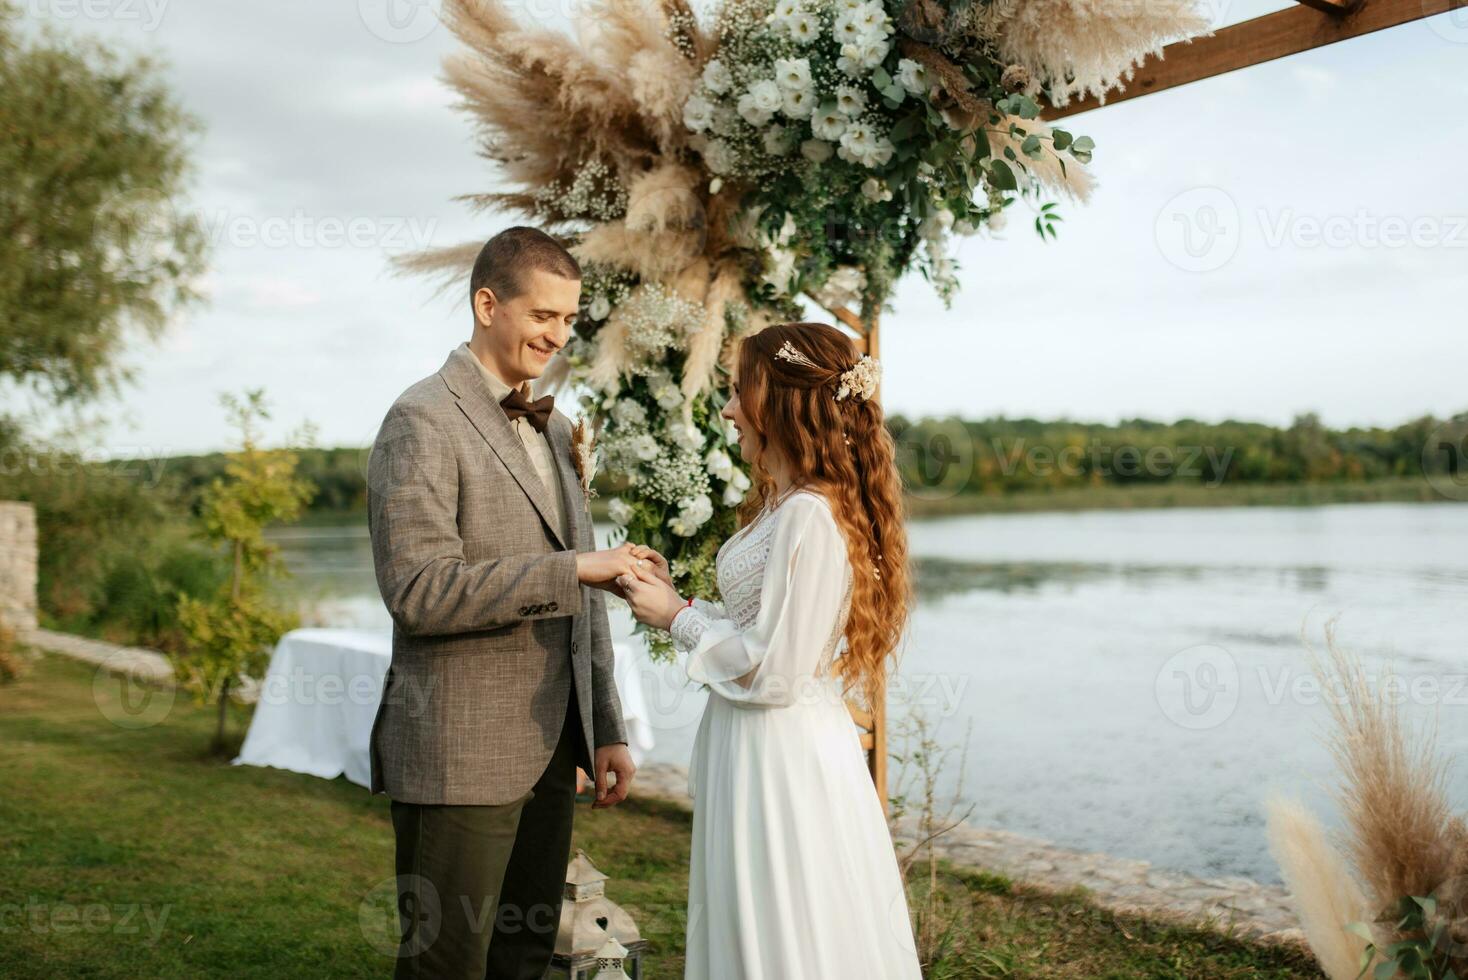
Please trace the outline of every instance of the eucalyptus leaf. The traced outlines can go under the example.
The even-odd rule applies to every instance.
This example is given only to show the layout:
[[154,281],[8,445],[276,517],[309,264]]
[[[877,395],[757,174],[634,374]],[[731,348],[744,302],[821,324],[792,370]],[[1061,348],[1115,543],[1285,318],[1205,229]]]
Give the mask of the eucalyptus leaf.
[[1001,159],[992,159],[990,174],[990,181],[1001,190],[1017,190],[1018,184],[1015,176],[1009,165]]
[[1059,129],[1053,129],[1052,133],[1054,149],[1061,152],[1071,145],[1073,138],[1069,132]]

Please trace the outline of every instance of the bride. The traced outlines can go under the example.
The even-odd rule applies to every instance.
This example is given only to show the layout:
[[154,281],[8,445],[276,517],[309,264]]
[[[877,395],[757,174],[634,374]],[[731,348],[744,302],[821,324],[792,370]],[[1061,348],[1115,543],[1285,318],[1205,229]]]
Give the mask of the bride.
[[716,567],[722,603],[680,597],[672,587],[666,562],[656,551],[639,547],[637,576],[619,579],[636,618],[669,631],[686,658],[686,675],[710,691],[690,761],[689,788],[695,802],[689,887],[685,978],[705,980],[921,980],[906,899],[886,823],[844,695],[859,691],[871,704],[907,618],[909,598],[905,535],[893,445],[874,397],[879,367],[836,328],[809,322],[768,327],[741,342],[732,399],[722,412],[738,428],[740,453],[752,466],[757,491],[745,504],[741,529],[720,548]]

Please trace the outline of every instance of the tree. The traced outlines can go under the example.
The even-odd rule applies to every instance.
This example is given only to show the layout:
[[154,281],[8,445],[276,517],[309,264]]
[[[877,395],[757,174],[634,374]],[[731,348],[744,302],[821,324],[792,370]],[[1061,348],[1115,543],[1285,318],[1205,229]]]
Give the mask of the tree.
[[153,60],[118,55],[97,42],[59,38],[53,34],[21,35],[18,9],[8,0],[0,0],[0,197],[0,376],[58,403],[82,401],[115,388],[127,375],[118,358],[133,334],[156,338],[174,312],[199,299],[193,283],[204,268],[205,236],[199,218],[181,210],[181,192],[189,170],[188,141],[199,125],[173,100]]
[[[182,595],[179,599],[179,621],[188,640],[186,651],[173,656],[176,677],[204,703],[218,704],[218,720],[212,751],[223,753],[230,693],[240,679],[260,677],[278,638],[298,624],[298,613],[280,606],[269,593],[270,581],[288,574],[275,549],[263,537],[266,525],[296,521],[316,491],[313,484],[296,476],[297,455],[288,449],[262,450],[256,424],[269,418],[262,390],[252,390],[242,399],[226,394],[221,399],[240,434],[241,448],[230,454],[224,477],[216,478],[202,495],[199,520],[205,538],[230,550],[231,576],[214,597],[204,600]],[[310,441],[309,430],[299,442]]]

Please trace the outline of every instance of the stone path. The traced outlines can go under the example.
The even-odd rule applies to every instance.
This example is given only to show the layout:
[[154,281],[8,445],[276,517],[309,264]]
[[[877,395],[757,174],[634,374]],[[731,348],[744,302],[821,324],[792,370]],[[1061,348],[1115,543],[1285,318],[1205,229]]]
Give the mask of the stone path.
[[148,680],[167,681],[174,677],[171,665],[163,655],[151,650],[123,646],[44,629],[32,629],[18,632],[17,641],[41,650],[62,655]]
[[[1154,868],[1149,862],[1072,849],[1014,833],[963,824],[934,841],[938,854],[956,865],[990,871],[1052,892],[1065,892],[1082,885],[1098,906],[1118,912],[1136,912],[1195,921],[1211,921],[1222,928],[1232,925],[1237,934],[1270,941],[1303,943],[1304,939],[1286,889],[1239,876],[1205,878]],[[637,770],[634,791],[691,806],[684,768],[670,763],[647,763]],[[912,819],[898,827],[898,844],[906,847],[915,839]]]

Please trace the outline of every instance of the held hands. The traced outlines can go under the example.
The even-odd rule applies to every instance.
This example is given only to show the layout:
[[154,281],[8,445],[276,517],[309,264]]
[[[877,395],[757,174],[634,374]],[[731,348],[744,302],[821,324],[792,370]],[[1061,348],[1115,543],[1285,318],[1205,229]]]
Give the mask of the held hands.
[[621,598],[625,598],[623,591],[617,583],[618,576],[633,574],[637,559],[633,554],[634,544],[624,543],[616,548],[592,552],[583,552],[576,555],[577,576],[580,583],[611,592]]
[[685,601],[675,590],[666,576],[666,561],[662,562],[661,569],[649,558],[638,560],[631,572],[618,575],[617,584],[623,589],[623,597],[629,604],[636,619],[640,622],[664,630],[668,629],[677,613],[685,606]]

